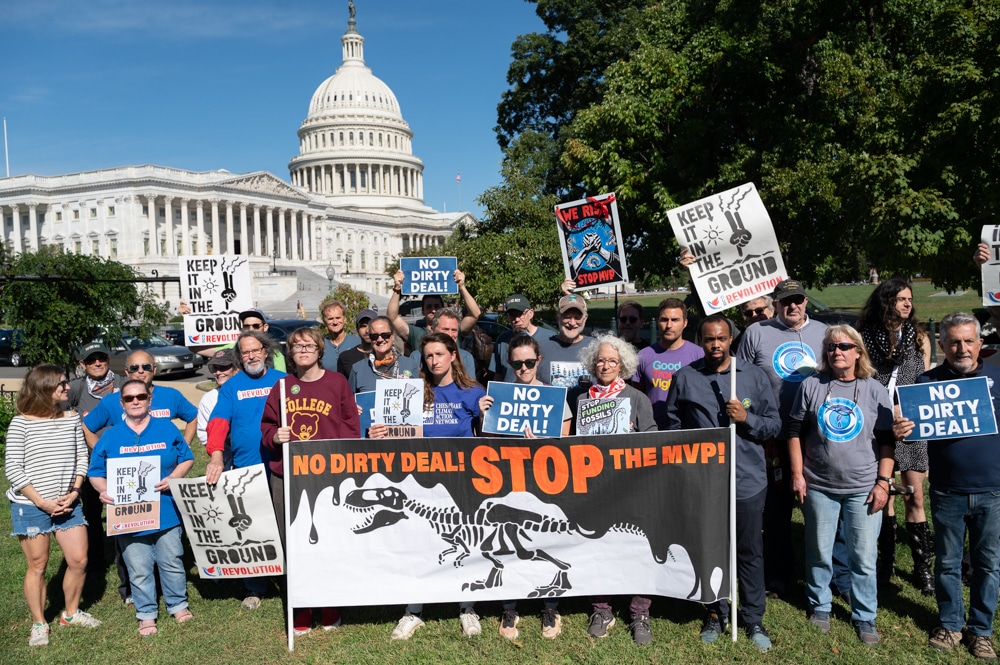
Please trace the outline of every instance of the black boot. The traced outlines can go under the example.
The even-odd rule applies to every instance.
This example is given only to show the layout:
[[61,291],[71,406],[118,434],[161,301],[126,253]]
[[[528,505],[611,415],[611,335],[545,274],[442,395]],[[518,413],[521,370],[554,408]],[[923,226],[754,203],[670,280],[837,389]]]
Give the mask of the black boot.
[[906,529],[914,563],[913,573],[915,586],[923,595],[933,595],[935,588],[931,562],[933,547],[932,537],[927,521],[918,523],[906,523]]
[[896,520],[894,515],[889,515],[887,510],[883,510],[881,527],[878,542],[877,582],[879,587],[888,584],[895,571],[896,535]]

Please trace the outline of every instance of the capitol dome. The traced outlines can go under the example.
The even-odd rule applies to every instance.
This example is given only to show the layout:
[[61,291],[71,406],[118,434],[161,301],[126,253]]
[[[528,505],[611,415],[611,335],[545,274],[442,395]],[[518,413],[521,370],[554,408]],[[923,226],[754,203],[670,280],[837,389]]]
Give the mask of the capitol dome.
[[430,211],[423,203],[423,162],[412,153],[412,133],[389,86],[373,74],[364,61],[364,37],[358,33],[353,10],[343,37],[343,61],[334,74],[319,85],[312,97],[307,116],[298,130],[301,151],[289,163],[292,184],[326,200],[333,207],[346,207],[384,212]]

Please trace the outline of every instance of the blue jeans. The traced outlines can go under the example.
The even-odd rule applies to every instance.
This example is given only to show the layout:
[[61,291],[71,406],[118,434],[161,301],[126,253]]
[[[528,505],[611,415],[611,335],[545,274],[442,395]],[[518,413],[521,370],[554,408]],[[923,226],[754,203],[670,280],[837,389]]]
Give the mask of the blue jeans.
[[[953,494],[932,489],[930,493],[932,516],[935,533],[935,585],[941,625],[949,630],[961,631],[966,625],[970,634],[978,636],[991,636],[994,616],[998,600],[1000,543],[1000,491],[972,494]],[[966,527],[969,533],[969,547],[972,569],[970,584],[970,608],[966,622],[962,591],[961,570]]]
[[188,607],[186,584],[186,571],[182,562],[183,546],[181,536],[183,528],[179,525],[150,535],[137,536],[129,535],[118,536],[122,546],[122,556],[128,569],[136,611],[136,618],[140,620],[156,619],[158,614],[158,604],[154,574],[154,564],[159,570],[159,579],[168,613],[172,615]]
[[806,597],[812,610],[827,612],[831,611],[832,595],[830,587],[833,572],[832,555],[839,519],[843,520],[844,535],[848,551],[848,568],[850,572],[852,621],[874,622],[877,610],[877,582],[876,578],[877,542],[882,520],[881,511],[870,515],[866,494],[830,494],[809,488],[802,509],[805,520]]

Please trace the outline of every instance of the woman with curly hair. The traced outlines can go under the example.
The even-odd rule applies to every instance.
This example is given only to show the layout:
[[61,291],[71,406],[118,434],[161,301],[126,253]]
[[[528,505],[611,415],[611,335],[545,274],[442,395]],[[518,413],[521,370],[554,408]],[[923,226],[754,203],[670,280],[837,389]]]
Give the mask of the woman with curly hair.
[[[881,283],[872,293],[863,308],[857,325],[876,372],[875,378],[887,388],[892,400],[897,386],[914,384],[918,376],[929,368],[931,342],[922,324],[916,319],[911,287],[904,279],[894,277]],[[924,508],[924,483],[928,468],[927,441],[914,441],[895,446],[895,463],[905,485],[913,486],[913,494],[904,496],[906,530],[913,557],[915,584],[921,592],[928,595],[934,592],[934,581],[931,562],[933,543]],[[878,576],[880,583],[887,582],[894,571],[896,524],[892,501],[883,514],[883,523],[880,536]]]

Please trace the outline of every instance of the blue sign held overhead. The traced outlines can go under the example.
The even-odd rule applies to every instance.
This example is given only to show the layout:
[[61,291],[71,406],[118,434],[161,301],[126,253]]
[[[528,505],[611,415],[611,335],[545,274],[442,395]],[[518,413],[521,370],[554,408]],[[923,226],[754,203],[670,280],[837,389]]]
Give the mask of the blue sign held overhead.
[[361,410],[360,417],[361,438],[368,438],[368,431],[373,423],[373,413],[375,405],[375,391],[369,391],[355,394],[356,403]]
[[495,399],[492,405],[484,414],[483,431],[488,433],[518,436],[522,436],[526,427],[537,437],[557,437],[561,436],[566,398],[566,388],[494,382],[488,383],[487,394]]
[[457,257],[412,257],[400,259],[400,268],[404,275],[402,291],[404,295],[451,294],[458,294],[458,288],[454,278],[454,273],[457,268]]
[[936,440],[996,434],[998,430],[987,377],[977,377],[952,381],[923,383],[896,387],[902,416],[914,422],[916,426],[906,440]]

